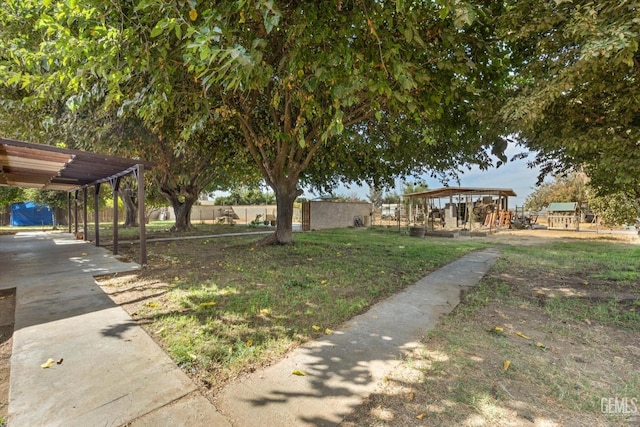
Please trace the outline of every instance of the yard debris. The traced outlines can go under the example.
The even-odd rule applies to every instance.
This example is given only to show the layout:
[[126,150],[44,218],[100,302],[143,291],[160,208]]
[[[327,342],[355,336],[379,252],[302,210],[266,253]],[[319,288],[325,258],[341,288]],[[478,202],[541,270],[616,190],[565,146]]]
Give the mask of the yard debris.
[[544,344],[540,342],[536,342],[535,345],[535,347],[540,348],[542,350],[546,350],[547,348]]
[[56,362],[54,359],[50,358],[45,363],[41,365],[41,368],[47,369],[54,365]]
[[416,419],[421,420],[425,418],[426,417],[426,413],[421,413],[416,416]]
[[321,327],[317,325],[312,325],[312,329],[315,331],[320,331],[321,329]]
[[56,364],[60,365],[61,364],[63,363],[63,358],[60,358],[57,362],[56,360]]
[[503,361],[503,371],[507,372],[510,367],[511,363],[511,361],[510,360],[507,360]]
[[206,301],[208,302],[203,302],[199,304],[199,307],[209,307],[217,305],[215,301]]
[[526,340],[532,339],[521,332],[516,332],[516,335],[524,339],[528,339]]
[[293,370],[292,373],[294,375],[301,376],[305,376],[307,375],[306,372],[305,372],[301,370]]
[[411,402],[415,399],[415,392],[412,390],[407,393],[407,399],[410,403]]
[[331,329],[327,328],[325,330],[325,334],[328,335],[330,335],[333,331]]
[[488,332],[492,333],[497,335],[504,336],[504,329],[503,327],[495,326],[495,327],[489,330]]

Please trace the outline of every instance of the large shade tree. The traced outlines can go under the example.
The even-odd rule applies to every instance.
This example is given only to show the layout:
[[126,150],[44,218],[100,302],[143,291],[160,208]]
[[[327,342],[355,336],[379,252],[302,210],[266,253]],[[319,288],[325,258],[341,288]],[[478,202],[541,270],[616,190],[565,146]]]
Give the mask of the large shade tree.
[[543,174],[583,168],[591,179],[590,184],[601,195],[621,192],[631,199],[640,200],[640,76],[640,3],[636,1],[588,1],[527,0],[515,2],[501,18],[502,37],[509,45],[518,80],[513,93],[503,110],[503,116],[526,145],[539,153],[536,163],[541,166]]
[[[185,50],[186,62],[207,91],[221,92],[223,110],[238,121],[243,132],[245,145],[276,195],[278,210],[278,228],[272,240],[282,243],[291,242],[291,221],[293,201],[300,194],[299,181],[310,180],[320,186],[334,179],[358,180],[365,179],[373,185],[398,173],[406,173],[440,165],[457,166],[456,160],[466,160],[483,149],[483,142],[476,132],[472,141],[451,127],[455,113],[460,112],[459,130],[466,123],[473,123],[474,130],[482,129],[482,122],[469,111],[491,97],[481,91],[501,79],[491,80],[501,70],[499,58],[484,31],[491,33],[491,16],[499,5],[477,8],[458,2],[302,1],[286,2],[264,1],[219,2],[214,8],[189,11],[188,43]],[[155,32],[173,31],[186,12],[178,7],[164,7],[168,16],[157,24]],[[436,129],[448,129],[445,141],[442,136]],[[487,145],[491,146],[500,139],[490,139]],[[476,11],[483,17],[474,21]]]
[[[364,180],[376,186],[398,173],[433,171],[440,174],[468,162],[489,163],[485,150],[503,151],[502,128],[489,120],[505,76],[501,51],[503,44],[494,36],[495,15],[502,11],[502,2],[336,0],[323,2],[301,1],[247,0],[200,4],[190,1],[141,0],[136,2],[97,0],[75,2],[23,0],[19,6],[10,1],[2,8],[25,25],[24,38],[12,38],[12,51],[0,75],[7,86],[25,88],[41,96],[54,94],[73,110],[99,99],[104,108],[118,107],[120,115],[134,115],[156,134],[157,145],[164,140],[174,148],[190,146],[193,135],[206,129],[215,121],[233,120],[242,136],[239,140],[277,197],[278,220],[273,242],[291,243],[293,202],[301,192],[300,184],[306,182],[320,186],[332,180]],[[179,109],[180,124],[165,136],[166,123]],[[44,40],[35,46],[27,37],[35,33]]]

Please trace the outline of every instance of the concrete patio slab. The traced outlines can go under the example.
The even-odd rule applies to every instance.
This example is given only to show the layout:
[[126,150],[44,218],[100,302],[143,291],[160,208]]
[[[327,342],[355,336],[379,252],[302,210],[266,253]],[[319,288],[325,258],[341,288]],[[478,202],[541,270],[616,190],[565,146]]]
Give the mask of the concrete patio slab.
[[[192,382],[122,308],[118,307],[95,283],[94,276],[136,270],[137,264],[121,262],[105,250],[74,239],[70,234],[44,233],[29,233],[0,237],[0,288],[16,288],[16,307],[10,377],[8,426],[33,426],[37,425],[60,426],[114,426],[126,424],[148,425],[145,420],[151,420],[154,425],[170,425],[160,421],[165,420],[172,425],[213,425],[226,425],[225,421]],[[47,369],[40,367],[50,358],[60,362]]]

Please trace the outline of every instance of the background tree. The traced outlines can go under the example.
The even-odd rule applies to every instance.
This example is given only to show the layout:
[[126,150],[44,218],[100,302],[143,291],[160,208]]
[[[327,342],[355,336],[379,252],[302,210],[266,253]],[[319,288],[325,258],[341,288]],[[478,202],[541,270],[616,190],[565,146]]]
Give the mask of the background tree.
[[275,195],[271,192],[265,192],[257,185],[239,185],[232,188],[229,195],[217,197],[215,200],[215,205],[263,205],[274,204],[275,200]]
[[639,224],[640,203],[638,199],[629,197],[624,193],[614,193],[603,196],[593,196],[589,198],[589,204],[591,211],[597,215],[599,221],[606,225],[626,225]]
[[16,187],[10,187],[0,186],[0,207],[5,207],[13,203],[24,201],[24,189]]
[[550,203],[559,202],[577,202],[580,207],[591,199],[589,197],[590,191],[589,184],[589,180],[585,173],[574,172],[564,176],[556,176],[553,182],[546,182],[538,186],[533,192],[529,194],[525,200],[524,208],[536,212],[548,207]]
[[377,187],[371,186],[367,197],[370,203],[371,203],[375,206],[373,207],[379,208],[382,204],[382,202],[383,190]]

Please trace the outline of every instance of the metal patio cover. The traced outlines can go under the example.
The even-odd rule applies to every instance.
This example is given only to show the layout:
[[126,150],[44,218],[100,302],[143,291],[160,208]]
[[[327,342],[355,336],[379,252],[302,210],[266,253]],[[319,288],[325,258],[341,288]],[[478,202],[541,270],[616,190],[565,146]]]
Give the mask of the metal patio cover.
[[484,188],[462,187],[446,187],[438,189],[406,194],[403,197],[416,198],[435,198],[448,197],[462,195],[471,195],[469,196],[478,195],[484,195],[491,196],[489,195],[502,196],[516,196],[516,193],[512,189],[504,188]]
[[147,167],[152,167],[153,163],[145,161],[118,157],[95,153],[0,138],[0,186],[13,186],[53,190],[69,191],[90,185],[105,182],[134,172],[137,166],[141,164]]

